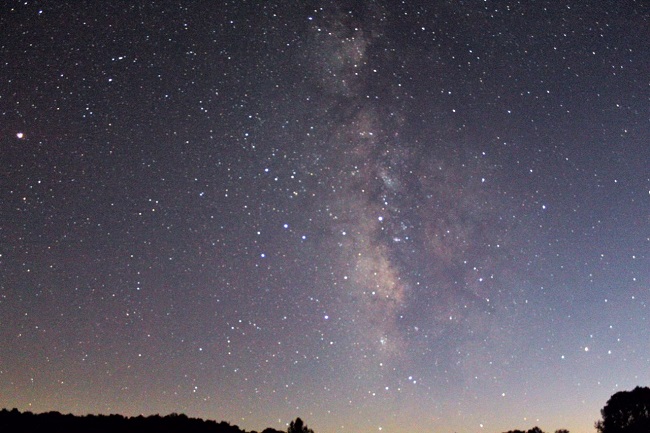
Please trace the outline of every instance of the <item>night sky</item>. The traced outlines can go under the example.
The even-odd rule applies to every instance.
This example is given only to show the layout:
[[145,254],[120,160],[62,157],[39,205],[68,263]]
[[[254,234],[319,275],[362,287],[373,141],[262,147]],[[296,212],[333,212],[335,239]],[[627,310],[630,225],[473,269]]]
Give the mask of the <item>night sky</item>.
[[593,432],[602,407],[614,392],[650,384],[650,4],[646,0],[596,1],[252,1],[1,2],[0,17],[0,407],[39,412],[149,414],[175,412],[233,423],[249,430],[282,429],[298,415],[318,433],[497,432],[538,425],[545,431]]

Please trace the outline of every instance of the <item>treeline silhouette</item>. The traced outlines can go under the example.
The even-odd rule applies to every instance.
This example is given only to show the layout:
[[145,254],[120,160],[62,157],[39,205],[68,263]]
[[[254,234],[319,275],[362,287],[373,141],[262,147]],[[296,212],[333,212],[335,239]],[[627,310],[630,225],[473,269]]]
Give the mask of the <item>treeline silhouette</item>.
[[[219,422],[189,417],[183,414],[174,413],[164,416],[157,415],[147,416],[127,417],[120,415],[91,415],[79,416],[54,412],[35,414],[31,412],[21,412],[16,409],[8,410],[3,408],[0,412],[0,432],[23,433],[37,433],[41,432],[56,433],[60,432],[81,433],[91,432],[96,433],[140,433],[144,432],[169,433],[187,432],[198,433],[247,433],[236,425],[232,425],[224,421]],[[286,433],[268,427],[261,433]]]
[[[504,433],[545,433],[538,427],[536,426],[526,431],[524,430],[511,430]],[[569,431],[565,429],[560,429],[555,431],[555,433],[569,433]]]
[[[164,416],[159,415],[130,417],[115,414],[109,415],[90,415],[80,416],[69,414],[63,414],[54,411],[45,413],[35,414],[31,412],[21,412],[14,408],[10,411],[6,409],[0,410],[0,432],[23,433],[38,433],[42,432],[53,433],[141,433],[145,432],[168,433],[190,432],[195,433],[248,433],[236,426],[224,421],[219,422],[189,417],[183,414],[174,413]],[[261,433],[315,433],[298,417],[288,425],[287,432],[266,427]],[[513,430],[505,433],[544,433],[541,429],[535,427],[527,431]],[[558,430],[554,433],[570,433],[566,430]],[[249,433],[259,433],[253,430]]]
[[[4,409],[0,410],[0,433],[39,433],[43,432],[52,433],[139,433],[143,432],[170,433],[186,432],[197,433],[247,433],[236,425],[232,425],[224,421],[219,422],[189,417],[183,414],[174,413],[164,416],[156,415],[148,416],[126,417],[119,415],[92,415],[78,416],[70,414],[65,415],[58,412],[35,414],[31,412],[21,412],[14,408],[10,410]],[[594,424],[598,433],[650,433],[650,388],[637,386],[634,390],[617,392],[609,399],[601,411],[602,419]],[[286,433],[314,433],[299,417],[289,424]],[[538,426],[527,430],[511,430],[504,433],[544,433]],[[285,433],[268,427],[260,433]],[[555,433],[569,433],[567,429],[555,430]]]

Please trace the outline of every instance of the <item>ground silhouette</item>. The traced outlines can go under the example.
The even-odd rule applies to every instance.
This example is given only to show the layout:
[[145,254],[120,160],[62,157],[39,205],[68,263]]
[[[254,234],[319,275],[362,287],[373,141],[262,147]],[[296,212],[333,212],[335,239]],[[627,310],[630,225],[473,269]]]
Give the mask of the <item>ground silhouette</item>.
[[[155,415],[149,416],[125,417],[121,415],[92,415],[78,416],[70,414],[65,415],[58,412],[35,414],[31,412],[21,412],[14,408],[10,410],[4,409],[0,410],[0,432],[23,433],[115,433],[138,433],[149,431],[164,433],[190,432],[195,433],[248,433],[236,426],[224,421],[219,422],[189,417],[183,414],[173,413],[165,416]],[[634,390],[618,392],[611,396],[601,411],[602,419],[596,422],[595,427],[598,433],[650,433],[650,388],[637,386]],[[315,433],[299,417],[288,424],[287,433]],[[504,433],[544,433],[538,426],[527,430],[511,430]],[[261,433],[286,433],[276,429],[268,428]],[[569,433],[567,429],[555,430],[555,433]]]

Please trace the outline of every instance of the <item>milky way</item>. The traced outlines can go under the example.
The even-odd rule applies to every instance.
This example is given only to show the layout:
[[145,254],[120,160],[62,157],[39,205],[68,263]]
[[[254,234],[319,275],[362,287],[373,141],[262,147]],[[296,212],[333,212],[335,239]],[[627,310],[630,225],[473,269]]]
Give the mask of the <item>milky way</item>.
[[[331,247],[339,251],[338,275],[333,279],[334,291],[350,296],[366,350],[403,356],[411,352],[406,343],[421,333],[436,337],[459,326],[465,332],[476,332],[465,320],[468,316],[493,314],[495,307],[489,303],[511,296],[500,285],[491,251],[496,250],[499,256],[509,254],[509,222],[499,218],[505,204],[493,174],[495,165],[484,151],[469,161],[454,146],[414,134],[408,138],[400,135],[404,119],[404,104],[411,98],[395,72],[385,83],[377,83],[378,70],[400,63],[400,55],[382,33],[382,23],[354,19],[339,9],[319,19],[308,17],[312,39],[308,51],[316,54],[308,58],[319,92],[313,97],[320,102],[325,125],[313,133],[314,140],[330,158],[323,164],[329,172],[319,210],[329,219],[322,224],[330,230]],[[318,172],[318,164],[307,171]]]

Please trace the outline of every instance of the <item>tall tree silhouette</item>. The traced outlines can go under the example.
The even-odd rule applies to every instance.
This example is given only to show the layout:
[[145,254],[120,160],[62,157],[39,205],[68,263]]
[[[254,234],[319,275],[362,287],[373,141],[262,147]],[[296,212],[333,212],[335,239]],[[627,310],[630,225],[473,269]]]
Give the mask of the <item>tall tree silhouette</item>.
[[308,426],[304,423],[302,419],[298,417],[295,421],[291,421],[288,428],[287,433],[314,433],[312,429],[308,428]]
[[602,419],[596,422],[595,427],[599,433],[646,433],[650,432],[650,388],[646,387],[636,387],[634,390],[618,392],[611,396],[604,407],[601,411]]

